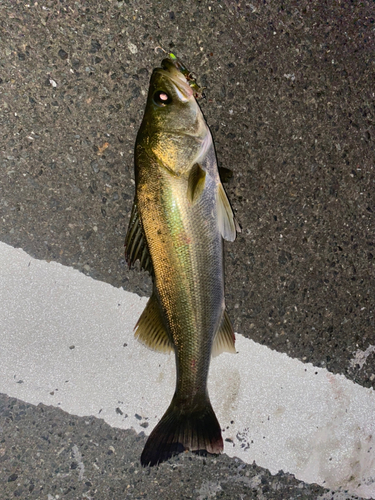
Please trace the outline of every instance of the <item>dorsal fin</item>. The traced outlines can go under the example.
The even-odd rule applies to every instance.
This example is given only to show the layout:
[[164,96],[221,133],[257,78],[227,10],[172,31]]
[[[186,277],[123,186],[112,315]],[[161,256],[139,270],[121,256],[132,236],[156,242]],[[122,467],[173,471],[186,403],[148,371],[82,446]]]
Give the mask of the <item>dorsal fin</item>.
[[164,325],[161,314],[160,307],[156,294],[153,292],[135,327],[135,336],[141,343],[154,350],[167,353],[173,350],[174,345],[173,344]]
[[222,322],[213,342],[212,352],[212,356],[216,356],[224,352],[236,353],[235,346],[235,337],[233,328],[228,315],[226,311],[224,311]]
[[145,238],[143,232],[142,226],[139,218],[136,200],[134,200],[130,219],[128,229],[125,240],[125,258],[130,268],[139,258],[141,268],[153,275],[153,270],[152,263]]
[[230,169],[223,167],[218,167],[219,174],[221,182],[223,183],[227,183],[233,176],[233,171]]

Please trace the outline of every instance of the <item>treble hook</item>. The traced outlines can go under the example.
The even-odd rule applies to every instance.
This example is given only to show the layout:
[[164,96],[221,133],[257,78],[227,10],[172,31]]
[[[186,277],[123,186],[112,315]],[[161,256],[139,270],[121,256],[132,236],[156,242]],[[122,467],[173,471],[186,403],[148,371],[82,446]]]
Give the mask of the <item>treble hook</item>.
[[159,50],[163,51],[166,55],[167,52],[160,46],[158,46],[154,48],[154,52],[157,54]]

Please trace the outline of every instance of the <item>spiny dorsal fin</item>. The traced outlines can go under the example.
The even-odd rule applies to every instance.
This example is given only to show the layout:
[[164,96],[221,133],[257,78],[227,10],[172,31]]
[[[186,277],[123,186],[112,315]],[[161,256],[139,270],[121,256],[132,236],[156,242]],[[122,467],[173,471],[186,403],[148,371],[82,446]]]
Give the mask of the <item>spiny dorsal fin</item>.
[[188,182],[188,189],[187,193],[188,199],[192,204],[198,199],[204,190],[206,173],[198,163],[192,167],[189,175]]
[[219,174],[221,182],[223,183],[227,183],[233,176],[233,171],[230,169],[223,167],[218,167]]
[[216,335],[213,343],[212,352],[212,356],[216,356],[224,352],[236,353],[235,346],[235,337],[234,333],[233,328],[228,315],[226,311],[224,311],[222,322],[220,327]]
[[155,293],[153,293],[148,302],[135,327],[135,336],[141,343],[154,350],[167,353],[173,350],[173,344],[169,336],[163,323],[159,303]]
[[130,268],[138,258],[140,261],[141,268],[151,273],[152,275],[153,271],[152,264],[147,245],[139,217],[136,200],[134,200],[130,219],[128,229],[125,240],[125,258]]
[[226,194],[223,187],[221,183],[219,183],[218,186],[217,209],[219,229],[223,238],[229,241],[234,241],[236,237],[236,232],[241,232],[241,228],[235,220],[233,212]]

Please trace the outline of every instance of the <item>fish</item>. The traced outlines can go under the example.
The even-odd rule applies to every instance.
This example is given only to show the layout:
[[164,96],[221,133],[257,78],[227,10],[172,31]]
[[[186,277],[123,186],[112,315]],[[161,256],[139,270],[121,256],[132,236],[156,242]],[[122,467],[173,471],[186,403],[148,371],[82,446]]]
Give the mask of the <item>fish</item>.
[[149,348],[163,352],[175,352],[176,388],[170,405],[149,436],[141,456],[142,466],[153,466],[187,450],[203,454],[220,454],[224,448],[220,425],[210,402],[207,385],[211,356],[226,351],[235,353],[235,338],[233,328],[225,308],[224,283],[223,239],[233,241],[240,230],[220,179],[212,136],[197,101],[203,91],[180,60],[173,53],[152,72],[144,115],[137,135],[135,147],[135,196],[125,241],[125,256],[130,268],[138,259],[141,268],[149,272],[153,283],[152,294],[135,327],[135,337]]

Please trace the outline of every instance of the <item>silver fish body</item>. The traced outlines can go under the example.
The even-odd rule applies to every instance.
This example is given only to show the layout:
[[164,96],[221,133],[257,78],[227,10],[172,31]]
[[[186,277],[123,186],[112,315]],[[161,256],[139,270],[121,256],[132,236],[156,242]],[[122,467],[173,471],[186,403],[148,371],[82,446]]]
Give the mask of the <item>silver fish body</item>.
[[175,352],[176,368],[176,390],[170,406],[151,434],[142,453],[141,462],[145,465],[158,463],[184,450],[220,453],[223,447],[220,427],[210,402],[207,390],[207,380],[212,352],[224,350],[234,351],[234,333],[225,310],[223,256],[223,237],[233,242],[237,227],[228,201],[220,181],[211,134],[195,99],[191,85],[176,63],[166,60],[152,75],[145,115],[137,137],[135,161],[136,169],[136,195],[126,241],[126,256],[130,264],[138,258],[144,268],[150,271],[153,278],[154,292],[137,324],[136,335],[146,345],[158,350]]

